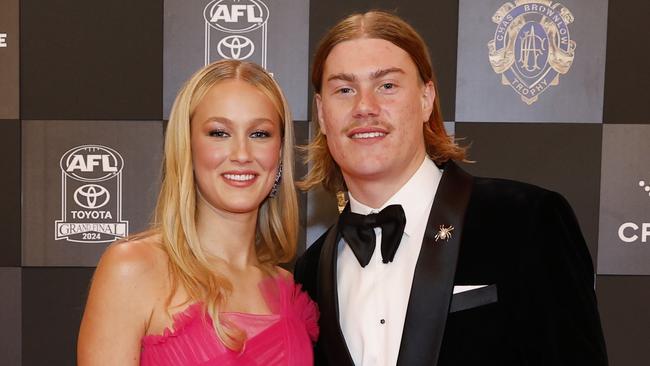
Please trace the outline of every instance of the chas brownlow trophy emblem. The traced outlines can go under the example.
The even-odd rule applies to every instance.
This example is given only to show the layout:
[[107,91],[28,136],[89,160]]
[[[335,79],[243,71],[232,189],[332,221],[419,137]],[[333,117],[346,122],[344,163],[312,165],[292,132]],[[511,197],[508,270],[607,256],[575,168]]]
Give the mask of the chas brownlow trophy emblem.
[[568,72],[573,62],[576,45],[575,41],[571,40],[568,25],[574,21],[574,17],[568,8],[559,3],[554,3],[549,0],[516,0],[504,4],[492,15],[492,20],[497,26],[493,39],[488,42],[489,60],[494,71],[501,76],[502,84],[510,87],[521,96],[522,101],[530,105],[538,100],[539,96],[551,86],[559,85],[560,76]]

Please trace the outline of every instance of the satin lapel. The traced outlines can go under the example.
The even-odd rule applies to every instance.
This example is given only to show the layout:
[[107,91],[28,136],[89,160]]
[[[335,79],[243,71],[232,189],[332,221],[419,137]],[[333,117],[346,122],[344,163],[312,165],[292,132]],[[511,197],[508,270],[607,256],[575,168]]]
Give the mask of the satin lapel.
[[337,249],[340,239],[337,224],[330,228],[322,248],[319,260],[318,285],[318,293],[320,316],[320,341],[324,345],[323,349],[325,352],[330,365],[354,365],[341,330],[339,322],[339,317],[337,287],[337,271],[336,267],[337,257]]
[[[438,187],[425,232],[421,249],[417,262],[411,290],[397,364],[412,366],[425,365],[429,366],[437,364],[450,305],[465,213],[472,189],[472,177],[461,169],[454,162],[450,161],[445,164],[442,178]],[[434,239],[442,225],[455,227],[449,240]]]

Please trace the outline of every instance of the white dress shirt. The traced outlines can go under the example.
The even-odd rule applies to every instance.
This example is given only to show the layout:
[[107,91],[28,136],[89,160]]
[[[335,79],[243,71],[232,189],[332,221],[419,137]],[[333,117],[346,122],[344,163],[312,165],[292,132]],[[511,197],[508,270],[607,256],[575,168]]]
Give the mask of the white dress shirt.
[[381,228],[375,228],[376,246],[369,264],[365,267],[361,267],[353,252],[342,238],[338,246],[337,269],[337,284],[339,311],[339,319],[344,337],[355,365],[362,366],[395,365],[397,361],[414,272],[421,246],[429,214],[442,173],[429,158],[424,158],[423,163],[405,185],[379,209],[373,209],[360,203],[350,194],[350,207],[352,212],[360,214],[376,213],[388,205],[401,204],[406,215],[406,225],[399,247],[392,262],[383,264],[381,253]]

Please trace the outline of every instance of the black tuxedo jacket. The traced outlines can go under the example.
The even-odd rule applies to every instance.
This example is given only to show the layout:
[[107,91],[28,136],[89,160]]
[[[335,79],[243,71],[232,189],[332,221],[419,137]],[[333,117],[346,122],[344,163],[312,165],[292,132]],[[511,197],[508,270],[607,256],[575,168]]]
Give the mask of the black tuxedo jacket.
[[[594,273],[591,258],[573,212],[566,200],[559,194],[519,182],[472,177],[450,161],[444,165],[444,172],[434,200],[414,274],[397,364],[410,366],[427,365],[449,366],[528,365],[607,365],[607,359],[594,290]],[[339,323],[336,276],[336,253],[340,235],[335,224],[298,259],[295,269],[295,278],[320,305],[320,337],[315,349],[316,365],[353,366]],[[434,239],[441,225],[453,226],[452,237],[447,241]],[[454,285],[489,285],[482,288],[452,295]]]

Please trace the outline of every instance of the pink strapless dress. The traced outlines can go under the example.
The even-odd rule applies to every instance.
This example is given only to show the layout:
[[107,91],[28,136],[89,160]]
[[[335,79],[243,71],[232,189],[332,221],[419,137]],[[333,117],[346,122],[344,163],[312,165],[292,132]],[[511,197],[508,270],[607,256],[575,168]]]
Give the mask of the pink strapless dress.
[[173,330],[166,329],[162,335],[147,335],[142,340],[141,365],[171,366],[250,365],[270,366],[275,365],[313,365],[313,354],[312,343],[317,340],[319,331],[317,323],[319,314],[316,304],[290,278],[277,277],[263,281],[259,287],[273,315],[264,315],[230,312],[221,313],[221,317],[235,324],[248,335],[242,352],[235,352],[224,346],[217,336],[212,326],[212,318],[203,311],[201,302],[193,304],[184,311],[174,316]]

